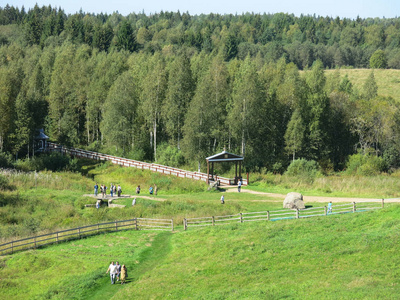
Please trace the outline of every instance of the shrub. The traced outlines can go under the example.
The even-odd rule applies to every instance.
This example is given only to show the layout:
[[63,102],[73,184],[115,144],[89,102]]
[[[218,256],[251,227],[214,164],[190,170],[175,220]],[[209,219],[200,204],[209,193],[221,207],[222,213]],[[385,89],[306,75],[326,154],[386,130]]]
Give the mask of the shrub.
[[184,164],[184,157],[180,150],[173,146],[166,144],[161,144],[157,149],[157,163],[173,167],[179,167],[179,166]]
[[13,166],[12,161],[11,155],[9,155],[3,152],[0,152],[0,168],[11,168]]
[[370,59],[370,67],[372,68],[379,69],[383,69],[387,68],[387,59],[385,54],[383,50],[379,49],[378,48],[372,55]]
[[307,161],[309,160],[303,159],[297,159],[292,162],[285,173],[285,175],[292,176],[300,176],[315,177],[319,172],[320,168],[317,162],[313,160]]
[[45,170],[58,171],[67,170],[74,171],[76,167],[76,159],[75,161],[69,157],[56,152],[54,152],[48,155],[44,154],[39,156],[36,156],[30,159],[21,160],[16,163],[16,167],[21,170],[26,172],[35,170],[38,171]]
[[378,157],[374,155],[370,154],[364,155],[359,153],[350,156],[348,161],[346,165],[346,173],[353,175],[357,175],[370,176],[376,175],[387,170],[386,162],[382,157]]

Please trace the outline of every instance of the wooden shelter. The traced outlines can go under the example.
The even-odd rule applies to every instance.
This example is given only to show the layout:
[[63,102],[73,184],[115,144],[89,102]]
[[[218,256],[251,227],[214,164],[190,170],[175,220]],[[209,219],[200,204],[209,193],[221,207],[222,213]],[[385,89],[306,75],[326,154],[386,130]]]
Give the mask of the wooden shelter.
[[34,138],[35,143],[34,144],[34,151],[37,152],[42,152],[47,151],[48,146],[47,142],[49,138],[46,134],[45,134],[43,129],[39,129],[38,132],[38,133]]
[[214,176],[214,163],[219,162],[234,162],[235,164],[235,174],[234,183],[235,185],[239,182],[238,181],[242,179],[242,163],[244,159],[244,157],[224,151],[222,152],[206,158],[207,164],[207,185],[211,179],[213,181],[217,179]]

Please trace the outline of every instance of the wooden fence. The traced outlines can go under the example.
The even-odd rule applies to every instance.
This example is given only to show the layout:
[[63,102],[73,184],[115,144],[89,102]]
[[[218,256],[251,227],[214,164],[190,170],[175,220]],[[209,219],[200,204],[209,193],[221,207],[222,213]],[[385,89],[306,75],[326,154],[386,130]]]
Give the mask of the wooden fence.
[[0,255],[11,254],[19,251],[38,248],[43,246],[81,238],[107,232],[113,232],[125,230],[174,230],[173,220],[171,219],[134,218],[130,220],[116,221],[91,225],[70,229],[59,231],[52,233],[35,236],[6,243],[0,245]]
[[[149,170],[155,172],[163,173],[163,174],[176,176],[182,178],[189,178],[194,180],[198,180],[207,181],[207,174],[199,172],[193,172],[171,167],[158,164],[150,163],[118,157],[86,150],[72,148],[68,148],[57,144],[48,142],[48,147],[49,151],[59,152],[63,154],[68,154],[72,156],[97,160],[111,161],[113,164],[117,164],[121,166],[129,167],[133,167],[144,170]],[[234,180],[232,179],[221,177],[217,177],[220,183],[226,185],[232,185]],[[242,185],[248,185],[247,179],[242,179]]]
[[378,209],[384,207],[384,199],[382,199],[381,203],[377,202],[376,203],[368,202],[353,202],[348,204],[332,205],[332,211],[329,213],[327,206],[321,207],[309,208],[302,210],[294,210],[286,209],[270,211],[254,212],[241,213],[233,215],[217,216],[193,218],[185,218],[183,221],[184,231],[189,227],[198,227],[222,225],[236,223],[240,223],[256,221],[271,221],[287,219],[296,219],[330,215],[346,213],[364,212],[366,211]]

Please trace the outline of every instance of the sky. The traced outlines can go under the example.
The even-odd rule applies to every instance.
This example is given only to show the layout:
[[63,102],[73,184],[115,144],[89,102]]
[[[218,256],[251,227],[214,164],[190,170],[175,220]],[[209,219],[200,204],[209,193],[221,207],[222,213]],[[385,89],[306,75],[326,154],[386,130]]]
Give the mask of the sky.
[[85,12],[98,14],[102,12],[110,14],[117,11],[121,14],[125,16],[132,12],[139,13],[144,11],[147,15],[157,13],[161,11],[173,11],[188,12],[192,15],[215,13],[222,14],[240,14],[248,12],[261,13],[277,13],[282,12],[292,14],[299,16],[302,14],[307,15],[325,16],[355,19],[358,15],[362,18],[391,18],[400,16],[400,0],[272,0],[205,0],[201,1],[195,0],[146,0],[142,1],[134,0],[55,0],[8,0],[1,0],[0,7],[4,7],[7,4],[20,8],[24,5],[26,12],[37,3],[40,7],[44,5],[50,5],[53,7],[60,7],[68,14],[73,14],[81,9]]

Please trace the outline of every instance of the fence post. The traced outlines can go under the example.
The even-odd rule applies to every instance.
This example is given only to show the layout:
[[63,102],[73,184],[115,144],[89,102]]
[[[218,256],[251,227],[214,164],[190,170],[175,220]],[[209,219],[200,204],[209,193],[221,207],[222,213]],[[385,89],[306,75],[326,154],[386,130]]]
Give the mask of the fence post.
[[99,222],[97,225],[97,231],[99,234]]
[[299,217],[299,209],[296,209],[296,219],[300,218]]
[[81,238],[80,229],[80,227],[78,227],[78,232],[79,238]]
[[212,218],[212,226],[215,226],[215,219],[213,215]]
[[118,231],[117,220],[115,220],[115,230]]
[[174,230],[174,226],[173,219],[171,219],[171,221],[172,233]]
[[242,213],[238,213],[240,214],[240,223],[243,223],[243,218]]
[[13,240],[11,243],[11,254],[13,254]]
[[384,208],[384,199],[382,199],[382,208]]
[[353,202],[353,213],[355,213],[356,209],[356,202]]
[[271,220],[270,219],[270,213],[271,212],[267,211],[267,221]]
[[135,218],[135,230],[138,230],[138,225],[137,218]]
[[34,247],[36,250],[36,235],[34,238]]
[[187,229],[187,227],[186,218],[183,219],[184,231],[188,230]]
[[324,206],[324,214],[326,217],[327,213],[327,208],[328,207]]
[[56,242],[58,245],[59,241],[59,232],[57,232],[56,238]]

